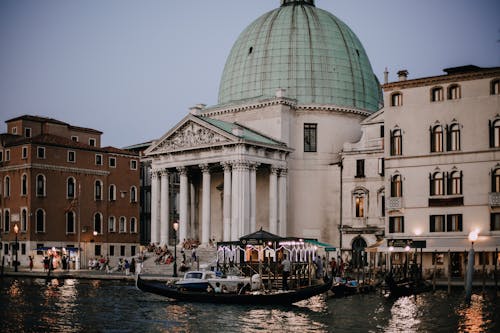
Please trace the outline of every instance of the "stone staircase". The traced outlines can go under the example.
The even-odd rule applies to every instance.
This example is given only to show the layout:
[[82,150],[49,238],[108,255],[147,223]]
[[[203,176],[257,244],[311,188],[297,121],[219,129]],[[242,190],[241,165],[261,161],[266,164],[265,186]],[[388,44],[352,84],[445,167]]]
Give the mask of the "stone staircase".
[[[217,251],[215,247],[205,246],[200,246],[195,249],[198,260],[197,262],[192,262],[192,250],[184,250],[187,264],[190,265],[190,270],[203,269],[210,269],[210,265],[216,265]],[[165,276],[173,276],[173,263],[169,264],[155,264],[156,255],[151,252],[146,252],[146,259],[143,263],[142,273],[150,275]],[[183,257],[180,246],[177,249],[177,266],[178,276],[184,275],[180,272],[180,268]]]

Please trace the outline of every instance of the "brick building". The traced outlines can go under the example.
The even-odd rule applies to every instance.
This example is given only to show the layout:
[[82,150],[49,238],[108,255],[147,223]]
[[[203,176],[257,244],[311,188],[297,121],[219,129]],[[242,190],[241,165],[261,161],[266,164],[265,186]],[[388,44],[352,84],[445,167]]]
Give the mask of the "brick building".
[[35,267],[40,265],[44,256],[54,254],[58,265],[62,256],[71,257],[71,265],[85,267],[89,259],[100,255],[109,256],[112,263],[123,257],[133,256],[139,251],[139,157],[135,153],[111,147],[101,147],[101,132],[93,129],[78,127],[53,119],[26,115],[6,121],[8,132],[0,135],[0,236],[1,252],[6,265],[15,261],[15,225],[18,229],[18,260],[21,266],[28,266],[29,256],[33,256]]

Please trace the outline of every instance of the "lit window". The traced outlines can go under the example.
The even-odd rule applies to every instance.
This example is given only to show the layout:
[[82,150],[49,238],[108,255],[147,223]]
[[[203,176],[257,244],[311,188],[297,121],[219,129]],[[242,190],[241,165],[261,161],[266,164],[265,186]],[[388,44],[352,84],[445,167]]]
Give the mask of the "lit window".
[[447,145],[448,151],[456,151],[460,150],[460,128],[459,124],[453,124],[449,127],[448,132],[448,136],[447,140],[448,146]]
[[110,216],[108,220],[108,228],[109,232],[116,232],[116,218],[114,216]]
[[444,98],[443,88],[441,87],[435,87],[431,89],[431,101],[433,102],[442,101]]
[[360,217],[364,217],[364,196],[356,196],[355,199],[355,216],[359,218]]
[[389,217],[389,233],[404,233],[404,217],[402,216],[393,216]]
[[98,233],[96,234],[102,234],[102,216],[100,213],[96,213],[94,216],[94,231]]
[[430,177],[430,194],[431,196],[438,195],[444,195],[444,179],[443,173],[439,172],[434,172]]
[[445,232],[445,215],[431,215],[430,218],[430,232]]
[[402,155],[402,136],[401,131],[400,129],[396,129],[391,131],[390,152],[392,156],[398,156]]
[[402,180],[401,175],[397,174],[398,175],[394,175],[391,179],[391,197],[402,197]]
[[67,161],[73,163],[76,161],[76,152],[74,151],[68,151],[67,157]]
[[37,147],[37,158],[41,159],[45,159],[45,148],[43,147]]
[[500,168],[496,168],[496,169],[492,171],[491,188],[491,192],[495,193],[499,193],[500,191]]
[[402,106],[403,104],[403,97],[402,93],[398,92],[396,92],[391,95],[391,106]]
[[431,152],[443,152],[443,129],[441,125],[437,125],[433,127],[431,127]]
[[72,211],[70,211],[66,213],[66,233],[69,234],[74,234],[76,229],[75,226],[75,213]]
[[460,99],[461,97],[461,88],[460,86],[456,84],[453,84],[448,87],[448,99],[451,100]]
[[41,233],[45,232],[45,213],[42,209],[38,209],[36,212],[36,231],[37,233]]
[[317,124],[306,123],[305,125],[304,123],[304,152],[317,152]]
[[116,158],[114,157],[109,157],[109,166],[114,168],[115,166],[116,168]]
[[454,214],[452,215],[447,215],[447,231],[450,232],[458,232],[462,231],[462,214]]
[[489,130],[490,144],[490,148],[500,148],[500,119],[497,119],[493,121],[489,120]]

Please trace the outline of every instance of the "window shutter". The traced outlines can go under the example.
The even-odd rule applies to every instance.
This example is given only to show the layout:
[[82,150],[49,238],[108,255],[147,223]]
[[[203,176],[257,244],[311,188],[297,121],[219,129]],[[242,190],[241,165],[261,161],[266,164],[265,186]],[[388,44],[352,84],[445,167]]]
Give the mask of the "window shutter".
[[395,154],[394,149],[394,131],[392,130],[390,130],[390,154],[391,156]]
[[448,124],[447,126],[446,124],[445,132],[446,140],[446,150],[449,151],[451,150],[451,135]]
[[433,176],[431,172],[429,175],[429,188],[430,196],[436,195],[435,194],[435,190],[433,184],[434,186],[433,181]]
[[460,171],[460,180],[459,187],[458,191],[459,189],[459,194],[463,194],[463,173],[464,172]]
[[434,134],[432,126],[429,127],[430,139],[430,152],[434,152],[436,151],[435,148],[435,141]]
[[390,218],[389,223],[389,233],[394,233],[394,219],[392,218]]
[[451,175],[450,173],[446,172],[447,173],[443,173],[443,178],[446,184],[445,185],[446,191],[445,195],[448,195],[452,193],[452,191]]
[[404,216],[402,216],[401,219],[401,232],[403,233],[405,232],[404,227],[405,223],[404,222]]
[[495,171],[496,170],[492,169],[490,174],[491,188],[491,193],[496,192],[495,175]]
[[462,231],[463,227],[462,214],[459,214],[458,217],[458,231]]
[[494,221],[495,215],[494,213],[490,213],[490,231],[494,231],[495,225]]
[[435,216],[430,216],[430,223],[429,228],[430,226],[430,232],[435,232]]
[[451,231],[452,227],[452,217],[451,215],[447,215],[446,218],[447,222],[446,220],[447,226],[446,231],[449,231],[447,232]]
[[494,125],[492,121],[490,119],[489,122],[489,147],[492,148],[494,147]]

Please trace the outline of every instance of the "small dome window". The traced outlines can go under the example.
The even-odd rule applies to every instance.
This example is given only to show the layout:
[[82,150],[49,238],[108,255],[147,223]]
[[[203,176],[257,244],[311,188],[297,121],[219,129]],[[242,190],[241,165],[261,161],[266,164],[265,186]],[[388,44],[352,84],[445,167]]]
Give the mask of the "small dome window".
[[248,55],[252,54],[253,50],[253,47],[250,47],[248,53]]

